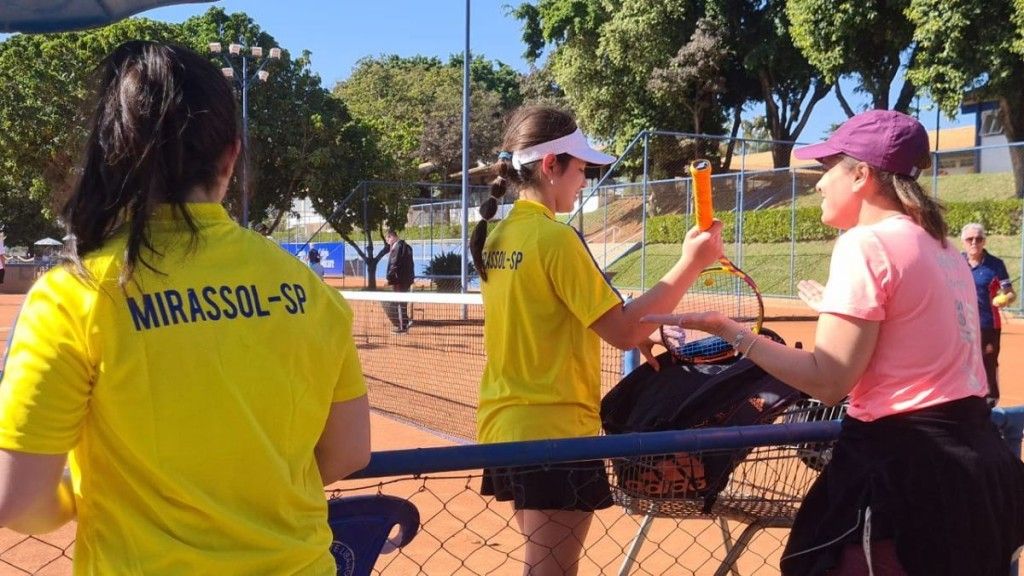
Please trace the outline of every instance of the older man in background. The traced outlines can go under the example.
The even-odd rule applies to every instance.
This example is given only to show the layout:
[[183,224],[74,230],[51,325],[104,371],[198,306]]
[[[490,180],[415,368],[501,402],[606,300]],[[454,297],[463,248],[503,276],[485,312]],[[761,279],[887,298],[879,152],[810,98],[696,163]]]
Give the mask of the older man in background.
[[964,255],[971,268],[978,298],[982,354],[989,387],[988,401],[990,405],[995,406],[999,398],[998,375],[998,358],[1000,350],[1001,328],[1001,318],[998,310],[1013,302],[1016,298],[1005,264],[1002,260],[988,253],[985,247],[987,235],[983,225],[976,223],[969,223],[962,228],[960,236],[963,244]]

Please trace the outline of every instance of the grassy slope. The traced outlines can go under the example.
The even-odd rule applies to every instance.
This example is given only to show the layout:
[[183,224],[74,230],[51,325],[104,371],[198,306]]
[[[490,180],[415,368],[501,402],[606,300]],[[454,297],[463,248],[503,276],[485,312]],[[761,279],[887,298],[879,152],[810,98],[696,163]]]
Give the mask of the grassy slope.
[[[799,279],[813,279],[823,282],[827,279],[832,242],[803,242],[793,245],[789,243],[744,245],[743,261],[738,263],[755,279],[764,294],[795,295],[793,285]],[[1013,175],[1009,173],[943,175],[938,178],[939,197],[944,203],[1013,198]],[[675,245],[655,244],[646,246],[645,286],[652,286],[678,257],[679,247]],[[1021,238],[1017,236],[990,236],[987,247],[991,253],[1004,259],[1011,277],[1017,279],[1020,275]],[[614,284],[625,289],[635,289],[641,285],[641,251],[636,251],[626,256],[608,268],[614,275]],[[820,205],[820,196],[810,188],[797,195],[796,203],[798,207]],[[929,172],[919,178],[923,188],[930,193],[933,183]],[[727,246],[729,257],[735,257],[735,247]],[[960,247],[959,238],[950,238],[954,246]],[[614,216],[621,212],[609,208],[609,215]],[[791,266],[796,270],[792,280],[789,271]],[[609,220],[609,226],[617,224],[612,216]]]
[[[795,296],[794,282],[804,279],[813,279],[823,283],[827,280],[832,246],[832,242],[818,241],[793,244],[749,244],[744,246],[743,262],[737,262],[756,282],[764,295],[784,295]],[[645,287],[649,288],[666,272],[679,256],[680,249],[679,245],[653,244],[646,247]],[[614,273],[613,280],[615,286],[627,290],[640,288],[642,252],[638,250],[627,255],[609,267],[609,271]],[[1019,257],[1021,246],[1019,237],[989,236],[987,250],[1005,260],[1011,278],[1017,279],[1021,274]],[[735,247],[730,245],[726,249],[730,258],[735,258]],[[956,247],[961,246],[958,239],[952,237],[950,241]],[[796,270],[792,278],[789,271],[791,266]],[[1020,280],[1014,280],[1017,287],[1021,285]]]

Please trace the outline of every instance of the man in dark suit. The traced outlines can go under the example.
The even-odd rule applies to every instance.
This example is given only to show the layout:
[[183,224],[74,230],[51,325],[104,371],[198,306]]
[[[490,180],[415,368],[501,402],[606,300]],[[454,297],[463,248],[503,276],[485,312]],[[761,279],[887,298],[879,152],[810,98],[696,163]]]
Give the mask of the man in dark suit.
[[[388,285],[393,287],[394,292],[410,292],[415,275],[412,248],[393,230],[387,230],[386,241],[389,246],[389,255],[386,279]],[[412,323],[407,302],[396,302],[388,316],[395,327],[395,332],[406,332]]]

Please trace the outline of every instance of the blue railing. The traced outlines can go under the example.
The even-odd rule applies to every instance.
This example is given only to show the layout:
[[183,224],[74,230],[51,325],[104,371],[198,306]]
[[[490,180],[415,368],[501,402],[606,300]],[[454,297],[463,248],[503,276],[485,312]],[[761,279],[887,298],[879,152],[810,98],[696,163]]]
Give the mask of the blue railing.
[[528,466],[599,459],[684,452],[697,452],[740,449],[771,445],[822,442],[836,439],[840,428],[839,420],[819,422],[780,424],[625,434],[604,436],[411,449],[375,452],[366,468],[355,474],[351,478],[371,478],[471,470],[488,467]]
[[[717,450],[731,450],[783,444],[795,444],[831,441],[838,437],[841,425],[839,421],[812,422],[626,434],[595,437],[499,443],[491,444],[410,449],[375,452],[366,468],[354,474],[351,478],[375,478],[459,471],[504,466],[526,466],[599,459],[684,452],[699,452]],[[1024,406],[993,409],[992,419],[1013,452],[1019,457],[1024,429]],[[1013,562],[1010,575],[1018,575],[1018,562]]]

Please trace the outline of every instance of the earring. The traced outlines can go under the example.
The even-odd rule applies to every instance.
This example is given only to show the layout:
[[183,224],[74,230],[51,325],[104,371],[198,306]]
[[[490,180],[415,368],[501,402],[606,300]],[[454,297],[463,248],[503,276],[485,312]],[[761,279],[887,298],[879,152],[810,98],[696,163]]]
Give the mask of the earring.
[[550,185],[554,185],[554,180],[552,179],[550,179],[549,182]]

